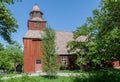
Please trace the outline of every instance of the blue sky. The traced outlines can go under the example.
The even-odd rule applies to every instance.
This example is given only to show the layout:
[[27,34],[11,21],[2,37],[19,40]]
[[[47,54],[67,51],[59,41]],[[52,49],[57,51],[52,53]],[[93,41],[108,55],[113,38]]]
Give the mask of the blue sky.
[[[37,3],[40,8],[40,10],[44,13],[43,18],[47,21],[47,25],[51,26],[54,30],[70,31],[74,31],[78,27],[85,23],[85,22],[87,18],[88,17],[92,16],[92,10],[98,8],[99,4],[100,4],[100,0],[22,0],[22,2],[15,3],[14,5],[9,5],[8,7],[11,11],[12,14],[16,19],[19,25],[19,28],[16,33],[13,33],[12,36],[13,40],[15,40],[21,44],[23,45],[23,41],[22,39],[25,34],[26,33],[28,29],[27,24],[27,22],[29,18],[29,14],[31,10],[35,3]],[[6,44],[6,43],[0,36],[0,42],[4,44]]]

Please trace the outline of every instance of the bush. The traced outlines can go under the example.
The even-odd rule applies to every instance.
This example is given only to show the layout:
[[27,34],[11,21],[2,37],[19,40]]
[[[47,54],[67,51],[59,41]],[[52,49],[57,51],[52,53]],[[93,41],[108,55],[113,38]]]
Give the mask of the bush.
[[102,71],[97,71],[89,72],[81,74],[79,75],[81,76],[76,76],[73,82],[120,82],[120,70],[106,70]]

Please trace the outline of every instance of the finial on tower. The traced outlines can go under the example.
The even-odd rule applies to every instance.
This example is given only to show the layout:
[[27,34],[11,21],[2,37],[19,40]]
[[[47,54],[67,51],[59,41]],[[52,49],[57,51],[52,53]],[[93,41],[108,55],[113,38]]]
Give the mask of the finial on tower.
[[32,11],[40,11],[40,9],[38,5],[37,4],[36,2],[32,9]]

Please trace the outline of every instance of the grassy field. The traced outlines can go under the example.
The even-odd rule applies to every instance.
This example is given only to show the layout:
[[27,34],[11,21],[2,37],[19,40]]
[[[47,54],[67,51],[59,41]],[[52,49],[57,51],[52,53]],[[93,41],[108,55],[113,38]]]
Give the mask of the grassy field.
[[20,78],[16,78],[2,81],[3,82],[72,82],[70,78],[68,77],[58,77],[55,79],[49,79],[46,77],[38,76],[32,77],[24,76]]
[[20,75],[16,73],[11,73],[13,74],[1,74],[0,76],[3,77],[11,77],[16,75]]
[[79,74],[80,72],[80,76],[76,76],[62,77],[58,76],[57,78],[53,79],[49,79],[48,77],[42,76],[30,77],[26,75],[22,75],[24,76],[20,78],[16,78],[7,80],[2,81],[4,80],[0,81],[1,82],[120,82],[120,70],[118,69],[110,69],[108,70],[94,71],[86,71],[88,72],[84,71],[80,71]]

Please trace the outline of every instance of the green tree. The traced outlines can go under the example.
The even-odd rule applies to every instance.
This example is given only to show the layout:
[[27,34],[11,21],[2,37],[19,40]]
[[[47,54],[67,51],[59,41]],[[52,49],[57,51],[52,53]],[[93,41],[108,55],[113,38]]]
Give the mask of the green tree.
[[9,71],[13,69],[14,69],[15,72],[16,70],[16,66],[19,64],[23,65],[23,52],[21,48],[21,45],[18,43],[16,42],[12,45],[7,45],[6,48],[2,49],[1,47],[2,50],[0,52],[0,69],[4,70],[5,71]]
[[18,64],[23,65],[23,52],[21,48],[21,45],[19,43],[15,42],[15,43],[11,45],[7,45],[6,48],[6,50],[11,62],[14,64],[14,70],[16,73],[16,67]]
[[4,50],[3,44],[0,43],[0,51]]
[[22,1],[20,0],[0,0],[0,36],[5,40],[10,43],[12,42],[11,35],[11,33],[16,32],[18,27],[18,25],[15,19],[12,15],[10,11],[7,6],[7,4],[14,4],[14,2],[18,1]]
[[9,60],[9,56],[8,56],[6,51],[2,44],[0,42],[0,69],[4,71],[10,70],[12,68],[11,63]]
[[[82,57],[79,61],[81,65],[82,62],[82,64],[89,60],[89,61],[93,62],[94,67],[99,65],[100,67],[103,66],[103,62],[111,62],[115,60],[120,60],[120,41],[120,18],[120,1],[118,0],[102,0],[99,8],[94,10],[93,13],[93,17],[89,17],[84,25],[78,28],[77,29],[74,33],[74,37],[76,40],[79,36],[84,35],[86,35],[88,37],[85,42],[80,42],[76,41],[72,42],[74,41],[68,43],[68,46],[71,47],[71,52],[72,50],[74,51],[79,48],[80,50],[77,54],[81,57]],[[83,58],[85,59],[82,59]]]
[[0,69],[4,71],[4,72],[7,71],[5,72],[12,70],[12,64],[11,66],[12,63],[8,54],[7,55],[7,51],[5,49],[1,51],[0,54]]
[[57,60],[58,54],[56,52],[55,35],[55,33],[53,29],[49,27],[47,27],[43,32],[42,37],[43,47],[42,45],[43,56],[42,54],[43,58],[43,69],[46,73],[47,71],[48,76],[51,77],[55,77],[58,69],[59,68],[58,65],[59,67]]

